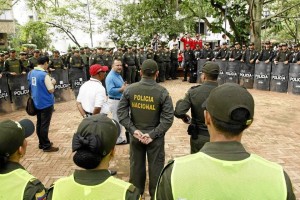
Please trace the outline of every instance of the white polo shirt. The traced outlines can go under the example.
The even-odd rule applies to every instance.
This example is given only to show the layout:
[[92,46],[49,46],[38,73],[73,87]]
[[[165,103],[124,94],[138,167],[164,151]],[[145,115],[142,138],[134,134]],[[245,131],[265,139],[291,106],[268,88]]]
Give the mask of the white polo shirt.
[[101,113],[107,114],[109,111],[109,107],[107,101],[106,91],[102,84],[99,80],[92,78],[90,78],[90,80],[86,82],[80,87],[78,96],[77,97],[77,102],[81,103],[83,108],[86,112],[93,113],[95,107],[101,107]]

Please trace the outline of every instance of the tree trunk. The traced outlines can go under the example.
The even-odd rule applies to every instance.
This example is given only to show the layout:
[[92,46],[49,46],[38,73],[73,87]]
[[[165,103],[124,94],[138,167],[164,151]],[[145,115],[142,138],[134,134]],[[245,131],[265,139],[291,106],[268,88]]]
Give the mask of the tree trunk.
[[263,1],[259,0],[248,0],[248,2],[250,2],[249,6],[251,23],[250,26],[250,41],[254,43],[256,50],[260,50],[261,48],[261,21],[262,13]]

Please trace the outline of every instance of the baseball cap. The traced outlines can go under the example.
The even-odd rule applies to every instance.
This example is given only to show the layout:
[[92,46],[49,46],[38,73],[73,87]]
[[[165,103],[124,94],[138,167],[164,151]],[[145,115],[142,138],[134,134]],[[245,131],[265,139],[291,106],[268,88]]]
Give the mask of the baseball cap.
[[219,68],[218,64],[217,64],[214,62],[207,62],[203,65],[202,72],[209,74],[219,74]]
[[27,53],[22,51],[23,52],[18,53],[21,55],[27,55]]
[[84,119],[82,121],[79,125],[77,131],[73,137],[72,144],[72,150],[73,152],[83,148],[87,149],[94,153],[95,153],[104,157],[111,152],[115,145],[118,137],[120,133],[120,128],[119,123],[115,121],[102,114],[98,114]]
[[[210,94],[206,101],[203,103],[202,107],[205,107],[208,112],[215,118],[221,121],[231,124],[238,124],[249,125],[252,123],[254,114],[254,100],[251,94],[247,90],[247,89],[235,83],[226,83],[213,89]],[[233,120],[231,116],[232,116],[233,111],[238,108],[243,108],[247,110],[250,114],[247,120],[243,122]]]
[[35,49],[34,52],[35,53],[40,53],[40,50],[39,49]]
[[11,53],[15,53],[17,51],[14,49],[10,49],[9,53],[10,52]]
[[153,73],[157,71],[158,70],[158,66],[156,62],[157,61],[155,61],[152,59],[148,59],[146,60],[142,63],[142,65],[141,70],[144,71],[148,70],[152,72]]
[[99,64],[95,64],[91,66],[89,70],[91,76],[93,76],[99,73],[100,72],[104,72],[108,71],[108,67],[106,66],[102,66]]
[[10,120],[5,120],[0,122],[0,155],[10,155],[16,152],[19,147],[22,146],[24,139],[28,137],[34,133],[35,127],[32,121],[28,119],[24,119],[20,121],[19,122]]

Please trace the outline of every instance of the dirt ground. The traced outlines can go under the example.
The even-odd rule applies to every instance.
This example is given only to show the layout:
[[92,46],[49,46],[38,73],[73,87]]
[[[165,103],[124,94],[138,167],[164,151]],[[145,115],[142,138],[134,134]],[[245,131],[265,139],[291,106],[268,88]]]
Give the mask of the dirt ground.
[[[300,96],[272,92],[262,91],[251,89],[250,92],[254,97],[255,101],[255,111],[254,122],[249,129],[245,130],[242,142],[248,151],[255,153],[267,159],[282,165],[291,178],[296,196],[300,199],[300,131],[299,127],[300,121]],[[55,111],[51,123],[49,136],[55,146],[59,146],[60,150],[56,153],[44,153],[38,149],[38,145],[37,138],[35,134],[29,138],[27,153],[20,163],[31,173],[38,178],[48,187],[58,178],[70,175],[76,167],[72,161],[71,142],[72,136],[75,132],[78,125],[82,119],[75,105],[75,100],[55,104]],[[179,156],[189,154],[189,137],[186,132],[187,126],[180,120],[175,118],[174,123],[166,135],[166,142],[165,146],[166,154],[166,161]],[[118,171],[117,177],[122,179],[128,182],[129,176],[129,145],[116,146],[116,154],[115,158],[111,163],[111,168]],[[185,93],[193,84],[177,80],[162,83],[169,91],[175,105],[176,101],[183,97]],[[28,116],[25,111],[18,111],[8,114],[0,114],[0,120],[7,119],[19,120],[24,118],[28,118],[36,122],[36,118]],[[149,199],[147,191],[144,199]]]

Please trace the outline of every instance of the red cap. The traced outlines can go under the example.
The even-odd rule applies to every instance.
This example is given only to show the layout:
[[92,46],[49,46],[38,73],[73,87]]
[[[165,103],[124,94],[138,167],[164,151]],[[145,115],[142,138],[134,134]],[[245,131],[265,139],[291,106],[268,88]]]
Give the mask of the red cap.
[[108,67],[106,66],[102,66],[99,64],[95,64],[91,66],[89,70],[91,76],[93,76],[99,73],[100,72],[104,72],[108,71]]

